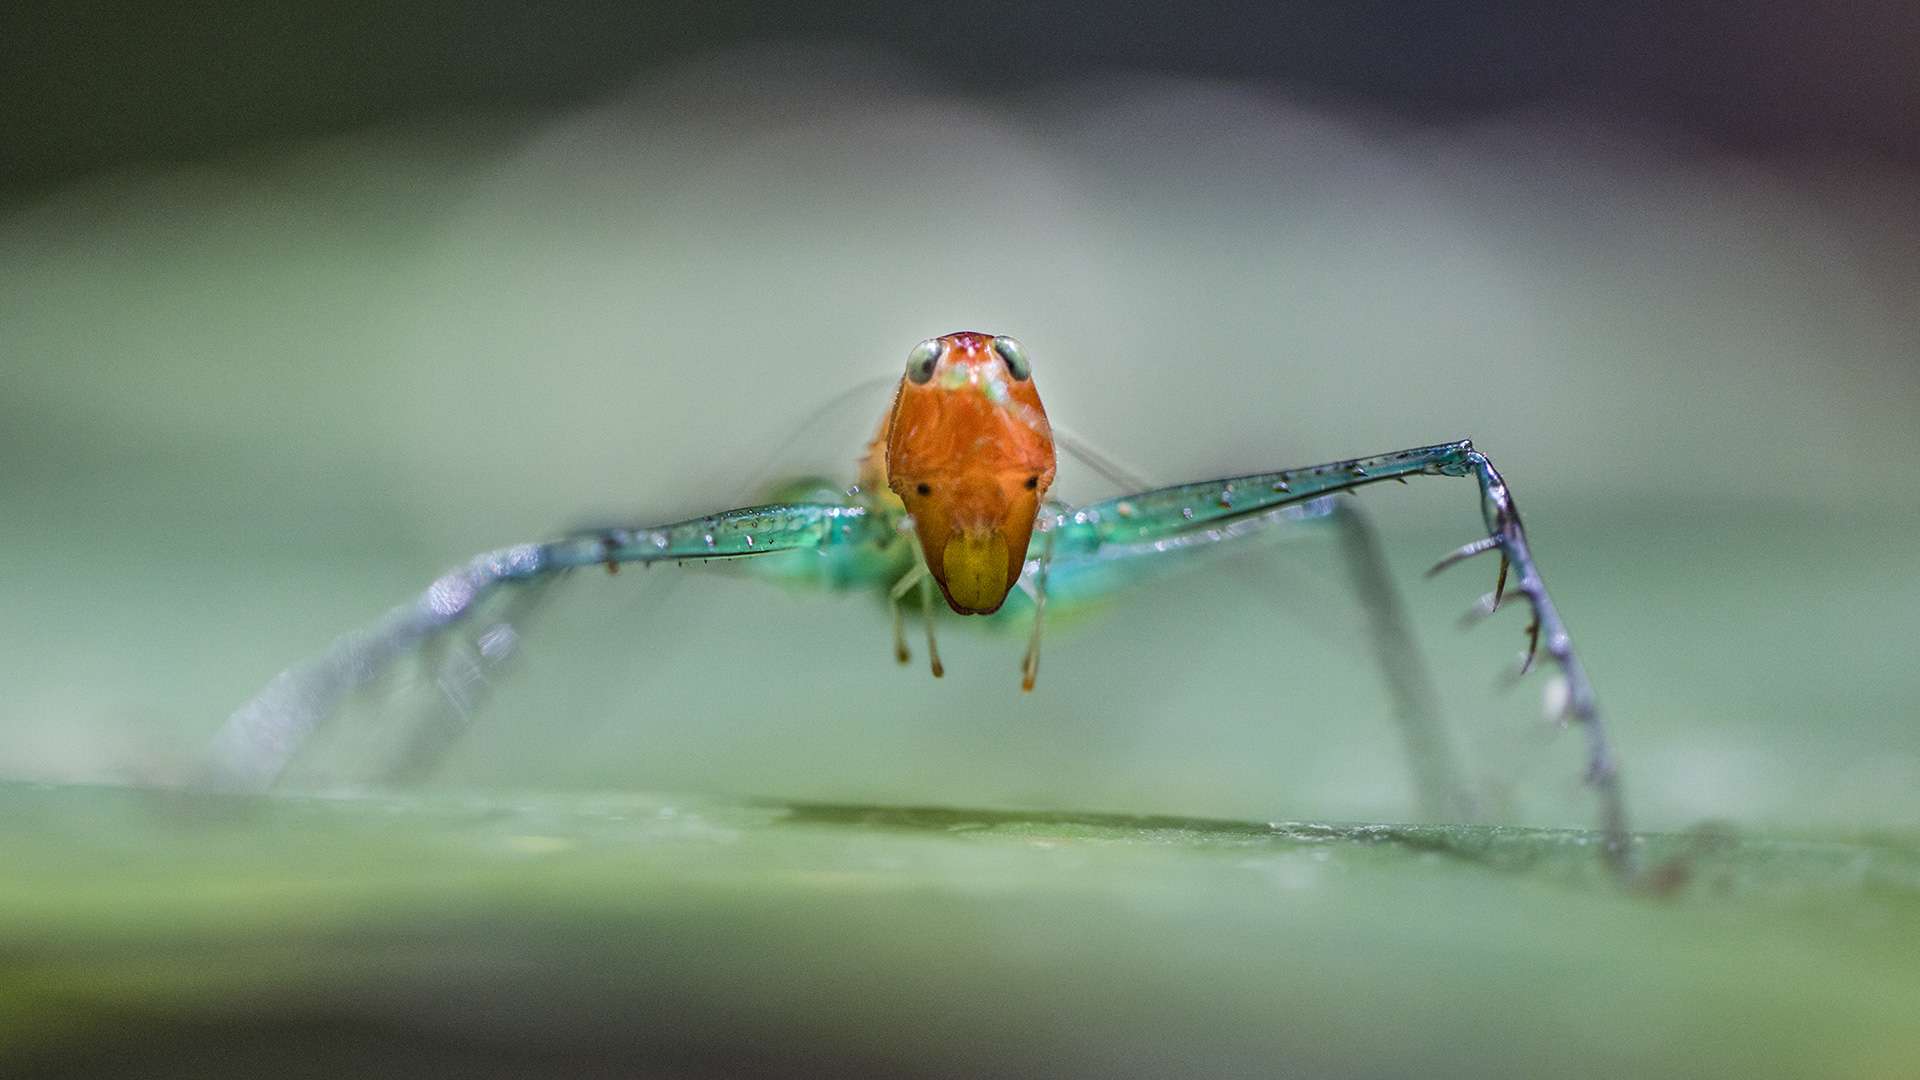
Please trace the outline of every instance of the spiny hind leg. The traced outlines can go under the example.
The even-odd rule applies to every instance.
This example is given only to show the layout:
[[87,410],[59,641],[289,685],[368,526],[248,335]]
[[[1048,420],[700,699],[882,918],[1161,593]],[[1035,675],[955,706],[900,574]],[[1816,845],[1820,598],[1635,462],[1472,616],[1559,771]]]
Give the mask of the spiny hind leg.
[[1551,713],[1581,725],[1587,738],[1586,778],[1601,802],[1602,854],[1623,879],[1634,876],[1634,863],[1618,767],[1598,712],[1594,691],[1566,628],[1544,585],[1511,493],[1499,471],[1469,440],[1461,440],[1316,465],[1160,488],[1088,506],[1055,523],[1064,532],[1054,543],[1067,560],[1093,560],[1136,553],[1171,551],[1224,538],[1287,507],[1340,491],[1418,475],[1476,478],[1488,534],[1451,553],[1435,570],[1490,551],[1499,551],[1503,562],[1494,589],[1475,609],[1485,615],[1497,609],[1509,585],[1527,597],[1533,615],[1522,669],[1530,667],[1536,650],[1544,649],[1560,668],[1548,694]]
[[[415,599],[391,610],[365,628],[342,635],[315,658],[285,670],[230,715],[210,743],[198,782],[207,787],[259,791],[271,788],[317,730],[332,722],[346,700],[407,657],[416,656],[462,624],[502,589],[531,587],[579,567],[753,557],[791,550],[819,550],[873,542],[880,527],[864,506],[828,502],[770,504],[740,508],[664,525],[597,529],[545,542],[520,544],[484,553],[439,577]],[[498,628],[492,623],[475,641],[477,660],[466,656],[458,669],[435,672],[455,714],[465,712],[460,703],[485,687],[486,668],[512,651],[508,637],[488,635]],[[421,731],[395,768],[411,772],[429,768],[449,741],[433,730]]]
[[[1147,542],[1105,544],[1089,554],[1069,540],[1065,554],[1046,561],[1066,581],[1069,596],[1118,589],[1178,566],[1180,557],[1224,551],[1240,544],[1315,536],[1332,539],[1339,548],[1351,588],[1360,601],[1360,625],[1355,631],[1382,673],[1390,699],[1391,716],[1406,759],[1417,811],[1425,819],[1444,821],[1477,820],[1479,800],[1468,784],[1426,663],[1365,513],[1349,498],[1323,494],[1302,503],[1273,507],[1247,516],[1190,529]],[[1283,610],[1300,612],[1297,582],[1274,581],[1276,605]],[[1044,546],[1038,539],[1022,586],[1034,597]],[[1106,509],[1125,515],[1139,510],[1130,498],[1116,501]],[[1064,525],[1063,533],[1070,537],[1077,526]],[[1262,569],[1279,570],[1278,563],[1268,562]]]
[[[210,743],[198,782],[204,786],[237,790],[270,789],[317,730],[333,720],[348,697],[377,679],[404,657],[421,655],[501,590],[546,578],[555,572],[541,545],[521,545],[481,555],[436,579],[415,601],[395,607],[369,626],[338,637],[321,655],[282,672],[231,714]],[[450,695],[447,706],[459,711]]]
[[[1363,612],[1369,645],[1385,680],[1414,781],[1419,809],[1426,818],[1445,820],[1481,820],[1481,801],[1466,782],[1424,655],[1418,645],[1366,514],[1351,501],[1323,496],[1259,518],[1266,532],[1293,526],[1329,523],[1334,529]],[[1061,448],[1122,490],[1142,491],[1154,488],[1141,473],[1057,423],[1053,430]],[[1045,589],[1035,590],[1024,577],[1021,583],[1038,604]],[[1030,654],[1037,654],[1039,620],[1037,615]]]

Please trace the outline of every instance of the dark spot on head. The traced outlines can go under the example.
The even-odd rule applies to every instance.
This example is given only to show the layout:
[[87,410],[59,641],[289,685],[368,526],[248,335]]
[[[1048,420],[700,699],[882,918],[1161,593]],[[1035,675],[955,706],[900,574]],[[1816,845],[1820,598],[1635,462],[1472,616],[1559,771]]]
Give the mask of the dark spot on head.
[[916,490],[919,495],[926,496],[931,494],[931,487],[928,483],[922,482],[916,485]]
[[1027,490],[1033,490],[1037,489],[1038,483],[1038,475],[1032,475],[1027,478],[1024,485]]

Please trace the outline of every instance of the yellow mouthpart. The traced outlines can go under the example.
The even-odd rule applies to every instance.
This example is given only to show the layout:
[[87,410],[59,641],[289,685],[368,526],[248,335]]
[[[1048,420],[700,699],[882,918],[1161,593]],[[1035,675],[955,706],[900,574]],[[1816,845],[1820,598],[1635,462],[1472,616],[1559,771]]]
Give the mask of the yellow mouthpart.
[[1001,530],[962,532],[948,541],[941,557],[947,593],[956,605],[977,612],[993,611],[1004,601],[1009,585],[1007,580],[1008,556],[1006,537]]

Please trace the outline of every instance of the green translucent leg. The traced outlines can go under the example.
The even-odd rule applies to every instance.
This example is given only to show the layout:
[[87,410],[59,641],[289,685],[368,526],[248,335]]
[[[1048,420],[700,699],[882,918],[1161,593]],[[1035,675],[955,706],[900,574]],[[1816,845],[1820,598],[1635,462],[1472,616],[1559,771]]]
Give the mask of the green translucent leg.
[[[1277,538],[1298,535],[1306,525],[1333,529],[1365,620],[1365,632],[1388,691],[1394,720],[1406,752],[1419,814],[1429,821],[1481,821],[1481,801],[1467,783],[1440,706],[1440,700],[1367,517],[1355,501],[1324,494],[1312,500],[1273,508],[1237,520],[1224,529],[1208,529],[1181,539],[1203,541],[1192,550],[1226,546],[1224,541],[1250,533]],[[1062,563],[1048,558],[1037,536],[1024,586],[1040,577],[1045,567],[1068,570],[1069,598],[1132,584],[1143,571],[1174,570],[1178,560],[1161,558],[1161,551],[1141,547],[1139,558],[1097,558],[1094,562]],[[1123,490],[1144,490],[1154,487],[1139,474],[1056,423],[1054,430],[1060,448]],[[1058,508],[1050,508],[1043,522],[1059,516]]]
[[[870,540],[876,528],[890,528],[863,506],[808,503],[750,507],[661,526],[597,529],[548,542],[521,544],[485,553],[436,579],[416,600],[393,609],[371,625],[338,638],[320,656],[283,672],[229,717],[211,743],[203,781],[214,787],[263,791],[274,783],[315,731],[331,719],[349,695],[381,676],[399,659],[414,655],[468,620],[483,603],[503,588],[532,586],[577,567],[747,557],[785,551],[854,545]],[[515,629],[505,620],[482,629],[471,652],[458,653],[463,668],[437,671],[436,680],[454,713],[465,717],[485,685],[487,671],[511,655]],[[426,771],[460,727],[442,725],[441,736],[420,735],[397,768],[410,775]]]
[[1581,724],[1588,739],[1586,779],[1600,797],[1604,855],[1623,876],[1631,871],[1630,839],[1618,768],[1597,709],[1594,691],[1535,563],[1511,493],[1490,460],[1465,440],[1306,467],[1168,487],[1116,498],[1058,515],[1050,522],[1055,560],[1095,560],[1174,551],[1223,539],[1257,515],[1339,491],[1419,475],[1473,477],[1479,481],[1488,535],[1453,552],[1435,571],[1478,554],[1499,550],[1503,560],[1494,592],[1483,598],[1476,611],[1490,613],[1501,605],[1509,565],[1515,573],[1512,588],[1526,597],[1532,609],[1531,640],[1557,663],[1560,678],[1548,696],[1560,718]]
[[[1257,542],[1299,538],[1315,530],[1336,540],[1363,618],[1360,630],[1385,683],[1395,724],[1407,759],[1419,815],[1429,821],[1465,822],[1481,820],[1480,800],[1467,783],[1424,658],[1364,511],[1355,500],[1324,494],[1301,503],[1266,508],[1238,518],[1218,521],[1149,543],[1109,545],[1075,557],[1045,560],[1052,582],[1068,604],[1130,587],[1150,578],[1193,568],[1200,557]],[[1042,547],[1036,540],[1022,586],[1037,578],[1042,564]],[[1290,586],[1279,585],[1287,610],[1301,611]]]

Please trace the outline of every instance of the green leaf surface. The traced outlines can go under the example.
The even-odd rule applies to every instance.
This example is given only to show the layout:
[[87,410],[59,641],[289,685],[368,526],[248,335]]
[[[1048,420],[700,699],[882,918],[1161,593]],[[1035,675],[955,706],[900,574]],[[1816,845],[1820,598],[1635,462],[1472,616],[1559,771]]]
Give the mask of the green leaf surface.
[[1920,1054],[1920,836],[1743,836],[1720,830],[1640,838],[1640,856],[1662,889],[1625,891],[1604,874],[1591,833],[1523,828],[1262,823],[1080,813],[742,802],[636,795],[235,797],[109,788],[1,786],[0,1072],[156,1075],[458,1072],[484,1076],[781,1073],[1172,1075],[1897,1075]]

